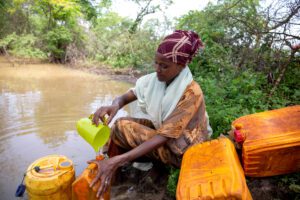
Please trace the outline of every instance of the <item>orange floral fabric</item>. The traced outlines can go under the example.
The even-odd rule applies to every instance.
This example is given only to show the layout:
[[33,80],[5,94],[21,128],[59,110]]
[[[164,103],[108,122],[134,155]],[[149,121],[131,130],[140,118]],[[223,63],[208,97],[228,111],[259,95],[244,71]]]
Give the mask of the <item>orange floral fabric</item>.
[[118,119],[112,129],[112,140],[116,145],[128,150],[134,148],[158,134],[170,138],[166,144],[156,149],[147,155],[147,156],[161,161],[167,164],[171,164],[178,167],[180,166],[182,155],[187,149],[189,147],[193,145],[207,140],[207,120],[205,116],[205,104],[202,91],[199,85],[194,80],[186,89],[173,112],[169,115],[160,128],[156,130],[150,120],[127,117]]

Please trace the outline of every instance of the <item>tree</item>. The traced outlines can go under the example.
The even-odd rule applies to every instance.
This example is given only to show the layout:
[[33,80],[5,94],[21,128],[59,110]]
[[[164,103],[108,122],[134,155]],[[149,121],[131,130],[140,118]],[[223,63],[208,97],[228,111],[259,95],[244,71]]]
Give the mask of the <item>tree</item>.
[[161,10],[161,4],[168,6],[172,4],[173,3],[172,0],[168,0],[160,1],[159,4],[154,2],[153,0],[131,0],[134,2],[139,5],[139,10],[135,19],[129,30],[130,33],[133,34],[135,33],[138,27],[141,23],[145,16],[149,15]]

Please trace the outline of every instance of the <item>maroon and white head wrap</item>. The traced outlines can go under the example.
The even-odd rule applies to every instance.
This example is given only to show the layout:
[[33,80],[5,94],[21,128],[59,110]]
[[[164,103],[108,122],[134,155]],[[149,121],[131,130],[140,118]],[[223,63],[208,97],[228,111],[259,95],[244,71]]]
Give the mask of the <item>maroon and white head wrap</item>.
[[197,33],[196,33],[192,31],[176,30],[171,34],[165,37],[164,39],[158,47],[157,52],[163,54],[166,58],[175,63],[185,65],[189,63],[192,59],[198,52],[200,48],[204,48],[204,46],[202,42]]

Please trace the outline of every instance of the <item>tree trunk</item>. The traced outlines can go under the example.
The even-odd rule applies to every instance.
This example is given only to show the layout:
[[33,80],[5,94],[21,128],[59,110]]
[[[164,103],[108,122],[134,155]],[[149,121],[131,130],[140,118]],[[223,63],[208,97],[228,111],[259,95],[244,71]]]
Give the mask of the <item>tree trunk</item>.
[[271,98],[274,93],[278,87],[281,81],[284,76],[285,73],[288,66],[292,61],[297,50],[292,49],[292,51],[288,61],[284,64],[278,77],[276,80],[274,85],[270,91],[268,95],[268,96],[269,102]]

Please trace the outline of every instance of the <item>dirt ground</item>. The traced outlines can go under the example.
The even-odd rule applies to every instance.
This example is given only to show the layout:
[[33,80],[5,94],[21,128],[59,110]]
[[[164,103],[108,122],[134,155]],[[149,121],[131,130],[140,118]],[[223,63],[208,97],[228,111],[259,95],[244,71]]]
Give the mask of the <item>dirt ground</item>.
[[[168,170],[162,168],[154,170],[154,174],[152,173],[143,172],[132,167],[128,169],[118,172],[118,177],[119,177],[113,185],[111,191],[111,200],[131,200],[133,199],[138,200],[175,200],[176,198],[171,196],[167,191]],[[278,177],[256,178],[247,178],[247,184],[253,199],[254,200],[300,200],[300,194],[289,189],[288,184],[284,184],[281,180],[284,176],[276,176]]]
[[176,199],[169,196],[166,190],[167,181],[168,177],[168,172],[165,168],[161,168],[154,166],[151,170],[147,171],[141,171],[130,166],[124,170],[123,168],[117,172],[117,177],[111,189],[111,200],[130,200],[134,199],[139,200],[139,199],[144,200],[169,200]]
[[143,72],[143,71],[130,68],[122,69],[116,69],[108,67],[109,66],[101,65],[99,66],[91,64],[79,64],[77,65],[65,65],[68,67],[77,69],[90,73],[100,75],[105,75],[109,77],[113,80],[121,81],[130,83],[135,84],[136,80],[144,74],[147,72]]

